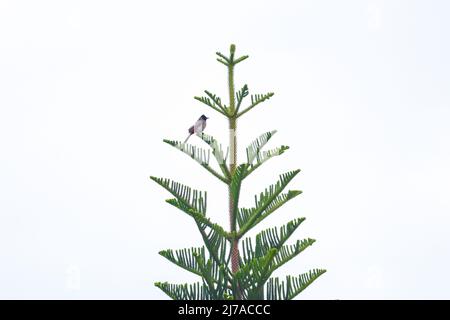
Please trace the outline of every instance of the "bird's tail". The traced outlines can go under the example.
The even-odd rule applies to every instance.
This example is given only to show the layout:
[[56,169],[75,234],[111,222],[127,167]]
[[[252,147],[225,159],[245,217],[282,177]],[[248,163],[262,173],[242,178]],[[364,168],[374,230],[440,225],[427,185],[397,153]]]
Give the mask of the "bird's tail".
[[191,136],[193,134],[189,134],[188,136],[183,143],[186,143]]

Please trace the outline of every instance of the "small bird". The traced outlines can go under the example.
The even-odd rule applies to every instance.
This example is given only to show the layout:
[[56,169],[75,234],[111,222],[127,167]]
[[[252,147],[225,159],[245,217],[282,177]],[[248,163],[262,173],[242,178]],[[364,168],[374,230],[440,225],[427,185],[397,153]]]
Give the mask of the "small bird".
[[209,118],[204,115],[200,115],[202,116],[196,121],[194,125],[189,128],[189,134],[184,143],[186,143],[193,133],[202,133],[206,126],[206,120]]

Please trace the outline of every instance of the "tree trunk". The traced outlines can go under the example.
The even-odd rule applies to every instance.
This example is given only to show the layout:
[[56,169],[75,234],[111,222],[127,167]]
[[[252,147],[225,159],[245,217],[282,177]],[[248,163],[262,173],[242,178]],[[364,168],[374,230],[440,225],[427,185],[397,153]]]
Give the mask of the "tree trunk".
[[[236,168],[236,162],[237,158],[236,153],[236,119],[230,119],[230,166],[229,171],[233,175]],[[230,182],[229,191],[229,206],[230,228],[231,232],[236,231],[236,218],[234,215],[234,208],[237,204],[235,199],[231,190],[231,184]],[[237,272],[239,268],[239,256],[238,239],[234,239],[232,245],[231,260],[233,273]]]
[[[237,125],[237,120],[235,114],[235,100],[234,77],[233,65],[231,63],[228,69],[229,99],[229,110],[232,115],[229,119],[229,136],[230,156],[229,171],[232,177],[236,169],[237,161],[237,139],[236,135]],[[232,240],[231,251],[231,267],[232,273],[236,273],[239,269],[239,262],[240,258],[239,251],[239,239],[235,238]],[[230,229],[231,233],[236,231],[236,218],[234,209],[237,205],[237,199],[234,198],[231,188],[231,182],[230,180],[229,191],[229,207]],[[240,300],[242,296],[240,292],[237,292],[235,298]]]

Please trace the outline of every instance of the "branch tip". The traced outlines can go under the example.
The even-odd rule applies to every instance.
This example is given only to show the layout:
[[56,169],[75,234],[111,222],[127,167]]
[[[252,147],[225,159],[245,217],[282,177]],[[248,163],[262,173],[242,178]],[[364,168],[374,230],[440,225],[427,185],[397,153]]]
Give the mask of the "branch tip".
[[230,47],[230,53],[232,54],[236,53],[235,52],[236,47],[235,44],[231,44]]

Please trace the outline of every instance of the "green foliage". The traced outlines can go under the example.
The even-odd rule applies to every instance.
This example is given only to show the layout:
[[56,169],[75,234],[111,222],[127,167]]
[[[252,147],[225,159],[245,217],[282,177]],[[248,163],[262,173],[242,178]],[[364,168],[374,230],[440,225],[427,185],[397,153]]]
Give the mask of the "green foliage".
[[264,133],[261,135],[250,144],[246,149],[247,159],[247,163],[249,164],[253,164],[253,162],[260,154],[261,150],[270,139],[270,138],[278,131],[274,130],[269,132]]
[[236,95],[237,104],[235,114],[238,112],[242,102],[245,97],[248,96],[249,93],[248,86],[245,84],[240,91],[237,92]]
[[222,145],[213,137],[204,133],[198,134],[198,135],[212,150],[212,152],[224,176],[224,179],[220,179],[226,183],[230,182],[230,172],[228,168],[227,167],[226,163],[228,155],[228,148],[225,156],[222,147]]
[[[149,177],[154,181],[168,191],[173,197],[165,201],[189,216],[198,228],[203,242],[203,246],[174,250],[168,249],[159,252],[161,256],[183,269],[199,277],[201,281],[191,284],[172,284],[158,281],[155,285],[173,299],[182,300],[253,299],[289,300],[295,297],[326,271],[322,269],[315,269],[295,277],[289,276],[283,281],[276,277],[271,277],[273,273],[313,244],[316,240],[308,238],[287,244],[293,234],[306,218],[297,218],[278,228],[274,227],[260,231],[255,237],[247,236],[258,224],[290,200],[302,193],[298,190],[285,190],[287,186],[301,170],[293,170],[280,175],[278,181],[254,196],[255,204],[250,208],[241,207],[239,203],[244,179],[268,160],[283,153],[290,147],[282,145],[269,150],[262,150],[277,131],[273,130],[264,133],[254,140],[246,149],[246,163],[239,164],[232,162],[236,157],[236,138],[230,135],[230,146],[224,149],[218,140],[204,132],[196,135],[205,144],[207,149],[178,141],[165,139],[164,142],[188,155],[208,171],[228,186],[230,231],[228,231],[207,217],[207,191],[198,191],[178,182],[165,178]],[[246,84],[235,93],[233,76],[235,66],[249,57],[247,55],[235,58],[236,47],[231,44],[229,56],[217,52],[217,60],[228,68],[229,92],[230,101],[227,107],[218,95],[204,90],[205,96],[194,98],[204,105],[228,118],[230,129],[236,129],[236,119],[272,97],[273,93],[251,95]],[[250,95],[250,104],[241,110],[245,98]],[[216,165],[211,164],[211,158],[215,159]],[[229,160],[228,155],[231,149]]]
[[261,257],[267,254],[268,250],[275,247],[278,251],[282,247],[289,238],[305,219],[306,218],[298,218],[289,222],[285,225],[279,228],[271,228],[262,231],[256,235],[256,246],[254,249],[252,243],[252,238],[247,238],[242,242],[243,262],[245,263],[255,258]]
[[167,282],[156,282],[155,285],[168,295],[171,298],[175,300],[212,300],[213,298],[209,292],[208,288],[206,285],[199,282],[190,285],[186,284],[170,284]]
[[204,260],[205,254],[205,250],[204,246],[199,248],[192,248],[176,250],[174,251],[170,249],[161,251],[158,253],[170,261],[182,268],[193,273],[201,276],[201,270],[197,263],[197,261],[194,256],[199,254]]
[[213,94],[205,90],[204,92],[206,93],[207,97],[199,97],[197,96],[193,98],[197,100],[212,108],[214,110],[226,116],[228,115],[227,112],[228,112],[226,106],[222,105],[220,98]]
[[260,196],[255,195],[255,207],[249,208],[240,208],[237,218],[240,229],[238,236],[241,237],[252,228],[288,201],[301,193],[301,191],[295,190],[291,190],[286,193],[282,194],[282,192],[288,184],[301,170],[294,170],[281,175],[276,184],[270,186],[258,195]]
[[289,147],[283,145],[279,147],[267,151],[263,151],[262,148],[267,144],[270,138],[278,131],[274,130],[269,132],[264,133],[256,139],[246,148],[247,162],[249,165],[249,169],[245,174],[244,178],[254,171],[266,161],[271,158],[275,156],[281,155],[285,151],[289,149]]
[[229,187],[234,201],[232,209],[233,214],[232,215],[234,219],[233,224],[235,224],[237,216],[238,216],[238,209],[239,211],[238,205],[242,181],[247,169],[248,164],[243,164],[239,166],[238,166],[235,171],[232,177],[231,182]]
[[269,279],[267,284],[266,297],[269,300],[290,300],[294,298],[316,280],[318,277],[327,271],[323,269],[313,269],[308,272],[295,277],[290,276],[286,276],[286,281],[280,281],[278,277]]
[[[199,147],[178,141],[171,140],[165,139],[163,141],[188,155],[211,173],[216,177],[222,181],[228,183],[230,176],[229,172],[226,166],[226,161],[227,155],[224,156],[221,144],[216,141],[213,137],[203,133],[198,135],[202,139],[208,144],[211,150],[207,150]],[[213,155],[216,159],[222,174],[221,174],[214,170],[210,164],[210,155],[212,150]]]
[[174,196],[175,204],[178,204],[180,209],[190,214],[190,210],[200,213],[204,215],[206,213],[207,197],[207,193],[202,191],[194,190],[189,187],[177,182],[171,180],[166,178],[159,178],[153,176],[149,177],[168,191]]
[[275,93],[269,92],[271,93],[263,94],[259,94],[251,95],[251,105],[242,111],[237,114],[237,116],[238,118],[252,109],[261,103],[271,98],[274,94]]

